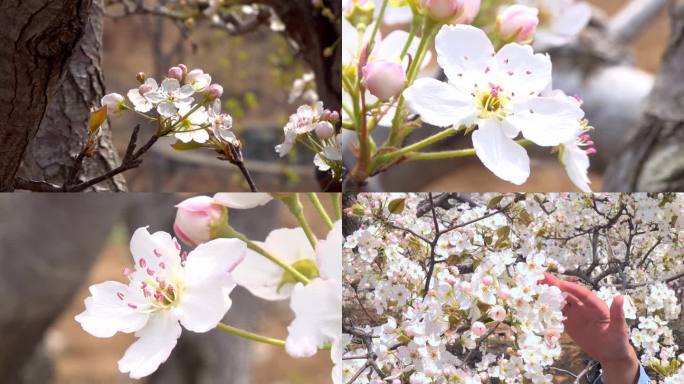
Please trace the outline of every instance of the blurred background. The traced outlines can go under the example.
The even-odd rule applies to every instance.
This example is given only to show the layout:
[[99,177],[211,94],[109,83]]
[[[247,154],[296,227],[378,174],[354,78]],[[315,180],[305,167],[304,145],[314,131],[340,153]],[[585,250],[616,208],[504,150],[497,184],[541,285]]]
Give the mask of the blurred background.
[[[122,383],[135,382],[156,383],[309,384],[330,382],[331,363],[329,351],[324,351],[309,359],[293,359],[280,348],[252,342],[218,331],[201,334],[184,331],[170,358],[156,373],[145,380],[135,381],[118,372],[117,362],[134,339],[133,335],[119,334],[109,339],[99,339],[83,331],[73,316],[83,311],[89,285],[107,280],[126,281],[121,272],[132,260],[128,247],[130,236],[136,228],[149,225],[151,231],[171,231],[175,210],[173,206],[191,195],[138,193],[134,194],[93,194],[60,196],[41,194],[3,194],[0,198],[0,287],[0,383],[39,384]],[[233,305],[223,322],[280,339],[287,337],[287,326],[293,318],[288,302],[268,302],[257,298],[237,287],[231,295]],[[248,210],[230,210],[230,223],[251,239],[263,241],[271,230],[282,227],[296,227],[296,223],[282,203],[273,201],[264,206]],[[329,232],[305,197],[301,197],[308,219],[320,239]],[[329,209],[329,198],[321,196],[322,203]]]
[[[619,154],[627,133],[639,125],[645,100],[653,87],[654,75],[659,69],[670,38],[670,0],[584,0],[594,6],[592,20],[579,37],[576,43],[549,51],[554,65],[554,88],[563,89],[567,94],[580,96],[584,101],[583,107],[591,124],[597,129],[591,133],[599,152],[591,158],[590,176],[593,190],[602,191],[607,164]],[[526,184],[517,186],[497,178],[481,164],[477,158],[403,163],[371,180],[367,189],[390,191],[575,191],[576,187],[571,183],[556,155],[536,146],[530,153],[532,162],[530,178]],[[617,25],[615,17],[631,3],[649,4],[648,8],[653,17],[642,14],[643,25],[633,22],[621,30],[633,35],[615,37],[613,28]],[[430,148],[436,150],[472,148],[471,140],[453,138]],[[438,128],[424,128],[412,134],[411,142],[435,133]],[[434,59],[427,71],[435,73],[439,70]]]
[[[189,69],[200,68],[212,76],[213,81],[224,86],[223,109],[233,117],[234,127],[242,140],[247,165],[261,190],[276,191],[295,190],[299,191],[320,190],[314,178],[313,154],[300,148],[296,149],[286,158],[281,160],[273,148],[283,140],[283,128],[289,116],[303,103],[302,99],[288,100],[294,80],[311,71],[308,66],[282,33],[272,31],[266,26],[238,36],[229,36],[225,30],[208,27],[206,21],[184,32],[171,18],[154,15],[123,15],[119,6],[107,6],[104,28],[103,49],[103,67],[107,92],[125,93],[138,84],[134,76],[141,71],[161,81],[170,67],[179,63],[185,63]],[[124,173],[130,191],[169,191],[238,190],[246,188],[236,167],[216,159],[209,151],[174,151],[168,146],[176,140],[166,138],[152,148],[141,167]],[[110,119],[115,144],[120,154],[124,152],[131,132],[136,123],[145,123],[131,114]]]

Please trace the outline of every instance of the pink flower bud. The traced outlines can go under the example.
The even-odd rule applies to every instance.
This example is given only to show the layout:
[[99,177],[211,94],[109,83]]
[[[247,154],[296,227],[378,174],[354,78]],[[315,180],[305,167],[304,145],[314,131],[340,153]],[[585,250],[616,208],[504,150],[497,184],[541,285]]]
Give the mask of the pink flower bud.
[[140,94],[142,95],[146,95],[144,94],[153,90],[153,86],[150,84],[145,83],[145,84],[140,85],[138,89]]
[[143,72],[139,72],[136,76],[136,80],[142,84],[143,83],[144,83],[147,78],[146,74]]
[[495,321],[503,321],[506,317],[506,311],[502,306],[498,305],[496,305],[488,310],[487,314]]
[[186,244],[193,247],[206,242],[215,238],[215,231],[222,225],[227,225],[227,208],[214,202],[213,198],[206,196],[196,196],[183,201],[176,206],[177,212],[173,228],[177,237]]
[[465,0],[421,0],[421,7],[431,18],[437,21],[447,22],[461,15],[464,11]]
[[506,8],[497,16],[496,29],[497,34],[504,40],[509,42],[528,43],[533,39],[539,21],[538,16],[538,9],[518,4],[506,7]]
[[331,111],[330,114],[328,121],[329,121],[333,124],[335,124],[340,121],[340,116],[338,111]]
[[183,77],[183,71],[180,67],[174,66],[169,69],[167,74],[169,78],[173,78],[179,80],[181,80]]
[[384,60],[377,60],[370,62],[362,68],[364,82],[370,93],[382,101],[387,101],[393,96],[397,95],[403,88],[407,80],[407,78],[401,63]]
[[493,280],[491,276],[484,276],[482,279],[482,281],[483,285],[487,286],[491,286],[493,284]]
[[471,327],[471,331],[475,336],[480,337],[486,334],[487,330],[486,325],[481,322],[477,321],[473,323]]
[[216,99],[221,97],[223,93],[223,88],[221,85],[217,84],[210,84],[206,89],[207,96],[212,99]]
[[320,121],[314,124],[314,129],[317,135],[320,139],[325,140],[332,138],[334,136],[335,132],[333,125],[327,121]]
[[101,104],[107,107],[107,111],[110,113],[115,113],[123,111],[125,108],[125,100],[123,96],[117,93],[111,93],[104,96],[101,100]]
[[477,16],[480,10],[481,4],[481,0],[464,0],[464,9],[462,14],[455,18],[452,22],[452,24],[471,24]]
[[177,67],[181,69],[183,74],[184,75],[188,73],[188,69],[186,65],[182,64],[178,64]]

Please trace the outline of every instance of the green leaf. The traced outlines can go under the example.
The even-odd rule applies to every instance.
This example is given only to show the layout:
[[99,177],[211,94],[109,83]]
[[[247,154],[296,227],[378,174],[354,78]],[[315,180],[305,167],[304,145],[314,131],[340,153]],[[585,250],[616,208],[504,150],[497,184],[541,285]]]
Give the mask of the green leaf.
[[400,214],[404,211],[406,199],[404,198],[399,198],[393,200],[389,202],[388,207],[389,211],[393,214]]
[[107,108],[108,107],[104,106],[99,109],[91,112],[89,119],[88,126],[89,133],[92,134],[96,132],[104,122],[107,117]]
[[501,195],[499,195],[493,198],[488,202],[487,207],[488,209],[492,209],[498,206],[498,205],[502,200],[504,196],[503,194]]
[[[314,260],[310,259],[301,259],[290,264],[293,268],[309,279],[313,279],[319,277],[319,271],[316,265]],[[299,282],[295,276],[290,273],[285,271],[281,280],[278,285],[278,291],[284,286],[288,284],[294,285]]]
[[181,141],[178,141],[170,146],[176,150],[182,151],[191,150],[197,149],[202,147],[202,144],[197,143],[193,141],[189,142],[190,143],[185,143]]

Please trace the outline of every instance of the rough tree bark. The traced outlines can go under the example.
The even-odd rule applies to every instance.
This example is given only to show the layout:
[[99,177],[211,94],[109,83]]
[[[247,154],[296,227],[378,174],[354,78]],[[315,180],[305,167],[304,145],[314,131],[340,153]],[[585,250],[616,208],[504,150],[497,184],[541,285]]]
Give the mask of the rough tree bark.
[[[285,24],[287,34],[300,48],[304,59],[311,67],[315,75],[319,97],[330,110],[341,110],[341,23],[336,24],[316,12],[310,0],[293,0],[289,1],[275,0],[244,0],[249,3],[260,2],[271,6]],[[336,17],[341,17],[341,2],[337,0],[324,0],[323,3],[335,13]]]
[[[58,89],[49,99],[48,106],[37,133],[26,150],[24,155],[19,174],[25,178],[35,180],[42,180],[59,185],[64,182],[74,162],[74,158],[80,151],[87,138],[87,125],[90,109],[98,105],[105,92],[104,79],[101,66],[102,52],[103,19],[104,13],[102,0],[93,0],[89,18],[86,25],[84,34],[77,44],[70,59]],[[82,170],[79,174],[79,180],[84,181],[102,174],[115,167],[120,161],[111,139],[111,132],[108,124],[104,124],[101,129],[102,134],[99,141],[97,155],[83,162]],[[118,175],[112,179],[101,183],[90,189],[100,191],[125,191],[126,186],[122,175]]]
[[15,176],[26,148],[38,129],[48,103],[48,99],[57,88],[60,76],[63,72],[74,47],[84,32],[91,0],[65,0],[61,1],[41,0],[7,0],[0,2],[0,42],[0,85],[0,128],[0,191],[9,191],[13,189]]
[[613,160],[607,169],[604,191],[684,191],[684,82],[681,77],[684,72],[684,0],[673,1],[671,10],[672,16],[672,35],[652,92],[647,101],[641,123],[628,136],[620,155]]

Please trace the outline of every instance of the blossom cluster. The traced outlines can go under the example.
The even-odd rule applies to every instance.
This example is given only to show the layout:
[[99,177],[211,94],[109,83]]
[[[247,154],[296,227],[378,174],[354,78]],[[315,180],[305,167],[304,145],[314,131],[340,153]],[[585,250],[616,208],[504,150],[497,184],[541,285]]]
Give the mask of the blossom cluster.
[[[558,288],[541,283],[544,271],[581,278],[609,306],[617,293],[625,297],[623,308],[630,330],[630,340],[655,383],[672,383],[684,357],[671,327],[681,321],[682,267],[682,213],[684,198],[675,194],[648,195],[596,194],[536,194],[514,195],[476,194],[459,201],[454,198],[449,208],[439,204],[432,215],[427,194],[359,194],[356,203],[345,212],[358,228],[345,238],[343,255],[345,324],[348,339],[358,338],[359,331],[373,336],[371,348],[360,340],[346,345],[342,383],[351,380],[368,362],[362,356],[373,355],[380,372],[369,368],[356,378],[355,383],[393,382],[398,383],[486,383],[495,378],[507,383],[551,383],[557,371],[551,370],[563,354],[560,341],[563,330],[565,295]],[[614,268],[618,262],[625,267]]]
[[[536,53],[533,48],[541,49],[571,43],[590,20],[592,10],[586,3],[569,0],[521,0],[514,3],[492,1],[482,5],[480,0],[418,0],[396,1],[348,0],[343,5],[346,17],[343,21],[343,127],[357,132],[359,142],[370,141],[367,133],[378,127],[389,129],[389,140],[377,151],[371,146],[359,155],[360,166],[354,174],[361,181],[400,160],[423,160],[470,156],[471,152],[433,153],[417,152],[423,148],[457,134],[471,135],[475,154],[490,171],[503,180],[519,185],[526,182],[530,174],[530,159],[524,146],[535,145],[544,147],[557,154],[573,183],[582,191],[590,191],[588,174],[589,156],[595,152],[580,100],[552,88],[552,64],[549,55]],[[402,149],[403,139],[418,127],[412,116],[418,116],[424,123],[443,128],[442,132]],[[436,61],[446,76],[447,82],[435,79],[427,69],[431,56],[431,46],[436,50]],[[398,28],[383,37],[380,25],[395,27],[410,24],[410,33]],[[367,147],[360,142],[361,153]]]
[[220,84],[212,83],[211,76],[200,69],[189,70],[184,64],[179,64],[167,70],[167,77],[160,82],[140,72],[136,77],[140,85],[128,91],[125,97],[117,93],[106,94],[102,99],[102,103],[112,115],[127,111],[132,111],[141,115],[149,120],[158,122],[162,135],[172,135],[183,143],[210,144],[228,143],[239,148],[240,144],[232,129],[233,121],[231,116],[221,112],[221,97],[224,89]]
[[[135,333],[137,339],[127,350],[118,364],[119,370],[133,378],[141,378],[151,374],[168,358],[184,328],[192,332],[207,332],[216,328],[250,339],[283,346],[290,356],[300,358],[313,356],[321,349],[332,349],[333,362],[340,364],[335,345],[340,340],[342,283],[341,258],[341,220],[330,224],[331,230],[325,239],[315,239],[306,227],[274,229],[263,241],[251,241],[231,227],[227,220],[229,209],[247,209],[268,203],[274,198],[270,194],[252,193],[218,193],[214,197],[204,196],[192,197],[178,204],[174,232],[181,242],[194,249],[187,253],[176,239],[166,232],[150,233],[146,227],[137,229],[133,234],[130,245],[134,266],[123,270],[126,282],[107,281],[90,287],[91,296],[85,300],[85,310],[75,318],[88,333],[98,337],[110,337],[118,332]],[[221,321],[232,305],[230,293],[239,284],[255,296],[268,301],[288,301],[295,317],[287,329],[288,336],[285,342],[269,339],[224,325]]]
[[306,104],[298,107],[296,112],[290,116],[287,123],[284,127],[284,141],[275,147],[275,151],[282,157],[286,156],[298,142],[315,154],[313,162],[319,171],[332,172],[334,179],[341,180],[343,169],[340,135],[336,131],[335,126],[339,121],[339,113],[325,109],[322,101],[317,101],[310,105]]

